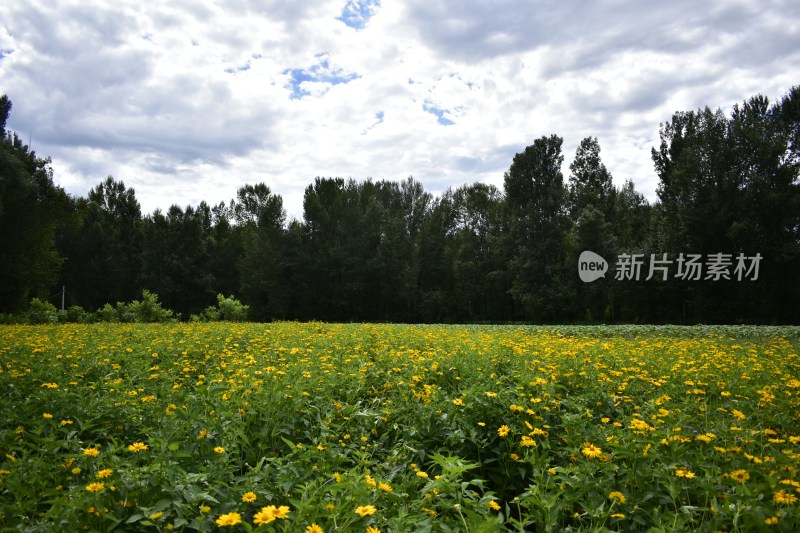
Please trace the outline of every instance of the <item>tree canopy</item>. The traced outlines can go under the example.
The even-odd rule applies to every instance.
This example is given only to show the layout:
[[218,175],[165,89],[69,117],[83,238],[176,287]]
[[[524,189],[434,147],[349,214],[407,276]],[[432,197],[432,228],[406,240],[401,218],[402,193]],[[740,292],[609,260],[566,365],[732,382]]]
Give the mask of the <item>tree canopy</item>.
[[[231,201],[182,207],[175,205],[143,215],[134,189],[110,175],[82,197],[71,197],[55,184],[49,159],[41,159],[5,126],[13,105],[5,95],[0,103],[0,312],[19,312],[35,297],[50,301],[66,285],[67,303],[95,310],[107,303],[130,301],[147,291],[184,318],[205,312],[221,295],[234,294],[243,301],[251,319],[435,322],[516,321],[559,322],[598,321],[796,323],[800,317],[796,304],[800,293],[800,85],[773,104],[760,94],[735,106],[729,114],[707,108],[677,112],[660,127],[660,141],[651,153],[658,182],[657,201],[649,204],[627,176],[616,183],[601,157],[600,141],[592,136],[581,140],[564,177],[563,139],[555,134],[538,138],[512,159],[501,189],[484,183],[465,184],[433,196],[413,176],[401,181],[346,180],[338,177],[316,177],[305,189],[302,220],[287,219],[282,200],[265,182],[242,186]],[[581,254],[588,249],[608,261],[606,276],[589,283],[578,278]],[[685,275],[690,265],[706,269],[699,278]],[[618,275],[627,266],[642,274],[636,279]]]

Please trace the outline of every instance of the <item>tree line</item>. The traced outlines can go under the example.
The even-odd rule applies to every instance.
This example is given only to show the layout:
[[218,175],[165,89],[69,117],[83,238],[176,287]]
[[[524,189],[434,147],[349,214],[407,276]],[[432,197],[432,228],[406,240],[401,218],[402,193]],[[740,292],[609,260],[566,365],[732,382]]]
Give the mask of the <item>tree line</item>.
[[[659,182],[656,202],[650,204],[629,180],[617,187],[601,159],[598,139],[583,138],[564,177],[561,136],[543,136],[514,156],[501,188],[482,183],[466,184],[433,196],[417,180],[381,181],[318,177],[305,189],[302,220],[287,219],[281,198],[264,183],[242,186],[230,202],[171,208],[143,214],[133,188],[110,176],[81,197],[70,196],[53,183],[50,160],[41,158],[5,127],[12,105],[5,95],[0,100],[0,313],[24,311],[33,297],[60,301],[60,287],[67,286],[66,305],[98,310],[108,303],[132,301],[146,290],[183,318],[203,311],[222,294],[233,294],[248,306],[250,319],[421,322],[554,322],[797,323],[800,316],[800,85],[774,103],[759,94],[734,107],[729,114],[708,108],[677,112],[660,129],[660,144],[651,151]],[[723,276],[677,276],[685,258],[720,259],[722,253],[730,267]],[[589,249],[608,261],[606,276],[588,283],[579,278],[579,256]],[[746,280],[733,275],[737,257],[756,257],[761,261]],[[619,276],[620,258],[643,261],[641,277]],[[654,277],[647,264],[666,265]]]

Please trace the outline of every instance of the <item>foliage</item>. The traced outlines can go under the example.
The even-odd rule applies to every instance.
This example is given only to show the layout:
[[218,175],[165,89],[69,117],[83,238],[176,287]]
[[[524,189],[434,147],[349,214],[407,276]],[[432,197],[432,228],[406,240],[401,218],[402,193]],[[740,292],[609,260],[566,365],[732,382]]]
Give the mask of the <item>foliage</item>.
[[14,133],[7,131],[5,127],[12,107],[10,100],[4,95],[0,97],[0,251],[0,312],[20,311],[25,308],[30,296],[46,289],[57,280],[58,273],[63,261],[56,248],[55,238],[57,222],[67,217],[69,201],[63,190],[53,184],[50,159],[42,159]]
[[59,320],[63,322],[80,323],[94,322],[94,317],[80,306],[76,305],[72,305],[65,311],[63,318],[59,315]]
[[708,531],[797,530],[800,526],[800,433],[800,330],[795,327],[581,327],[334,325],[318,323],[228,324],[96,324],[0,326],[0,390],[5,391],[0,413],[0,530],[71,531],[213,531],[219,521],[237,522],[230,531],[302,531],[314,523],[326,531],[512,531]]
[[[136,316],[150,312],[128,307],[144,288],[160,295],[163,306],[181,317],[213,315],[218,294],[237,294],[252,320],[265,322],[277,319],[392,322],[561,322],[798,323],[800,315],[800,179],[800,85],[773,103],[759,94],[733,107],[729,114],[708,108],[676,112],[661,126],[659,144],[651,151],[658,180],[657,201],[651,204],[635,188],[631,177],[617,176],[618,186],[601,159],[600,141],[595,136],[581,139],[564,176],[564,139],[554,134],[538,137],[514,155],[500,189],[483,183],[465,184],[433,195],[411,176],[401,181],[317,177],[305,188],[302,219],[287,219],[282,199],[264,183],[244,185],[228,203],[173,206],[143,215],[134,190],[110,175],[81,198],[70,197],[53,183],[49,159],[38,158],[5,124],[12,107],[7,97],[0,97],[0,303],[0,312],[24,313],[30,298],[67,287],[67,305],[100,310],[97,320],[131,322],[162,318]],[[675,267],[679,254],[760,254],[762,260],[758,281],[716,280],[649,279],[636,282],[614,279],[614,265],[621,254],[640,254],[645,261],[668,254]],[[612,267],[607,276],[588,285],[575,272],[579,256],[586,249],[602,255]]]
[[58,312],[55,306],[47,301],[43,301],[37,298],[32,298],[27,314],[27,319],[30,324],[52,324],[58,322]]
[[209,306],[201,315],[192,315],[192,321],[200,321],[204,322],[217,321],[243,322],[247,320],[249,306],[243,304],[232,295],[228,297],[218,293],[217,298],[218,306]]
[[[127,307],[127,312],[131,317],[133,322],[145,323],[160,322],[167,322],[174,319],[174,313],[170,310],[164,309],[158,301],[158,295],[154,294],[147,290],[142,291],[142,301],[134,300]],[[123,322],[129,320],[122,320]]]

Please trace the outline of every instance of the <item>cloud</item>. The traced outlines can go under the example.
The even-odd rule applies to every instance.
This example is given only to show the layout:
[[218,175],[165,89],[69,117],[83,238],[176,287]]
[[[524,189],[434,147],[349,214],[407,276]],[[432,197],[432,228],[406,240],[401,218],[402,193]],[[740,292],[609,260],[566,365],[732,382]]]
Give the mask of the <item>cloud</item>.
[[800,64],[800,7],[791,2],[713,2],[701,7],[685,0],[658,5],[619,0],[597,2],[500,0],[490,3],[468,0],[457,4],[416,0],[401,3],[364,0],[255,1],[235,0],[216,5],[177,0],[163,5],[129,1],[56,3],[35,0],[10,4],[0,14],[0,90],[15,103],[8,127],[31,139],[38,154],[52,156],[56,181],[81,196],[110,173],[135,189],[145,211],[205,201],[228,201],[242,184],[263,181],[283,197],[291,215],[302,216],[302,191],[317,176],[387,179],[414,177],[432,192],[481,180],[500,186],[513,157],[540,136],[555,133],[564,138],[565,172],[582,137],[598,136],[603,159],[618,183],[631,178],[645,195],[654,200],[656,181],[649,150],[658,142],[658,124],[669,120],[673,112],[706,106],[727,108],[759,92],[776,99],[795,84]]

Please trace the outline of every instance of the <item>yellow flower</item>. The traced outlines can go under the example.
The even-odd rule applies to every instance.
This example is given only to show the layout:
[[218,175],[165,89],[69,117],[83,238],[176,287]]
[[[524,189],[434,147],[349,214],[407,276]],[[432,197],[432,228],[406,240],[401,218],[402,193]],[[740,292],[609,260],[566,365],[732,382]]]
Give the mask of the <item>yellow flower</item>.
[[676,468],[675,473],[676,476],[680,477],[684,477],[688,479],[691,479],[695,477],[694,473],[686,469],[678,468]]
[[749,473],[744,470],[737,470],[730,473],[729,476],[732,479],[741,483],[745,483],[750,477]]
[[226,451],[224,447],[220,446],[218,446],[214,448],[214,452],[218,454],[222,454]]
[[501,507],[496,501],[492,500],[488,504],[490,508],[496,511],[500,511],[501,509]]
[[137,453],[141,451],[147,451],[149,448],[147,444],[140,442],[136,442],[131,445],[128,446],[128,450],[132,452]]
[[377,528],[371,526],[367,526],[366,531],[366,533],[381,533],[381,531]]
[[610,515],[613,518],[619,519],[623,519],[625,518],[625,514],[621,513],[615,513]]
[[510,428],[506,425],[502,425],[497,431],[499,436],[503,438],[504,438],[509,434],[510,430]]
[[524,435],[526,436],[522,436],[521,440],[520,445],[524,447],[532,447],[536,446],[536,441],[529,437],[530,436]]
[[109,468],[105,469],[99,470],[96,476],[98,479],[102,479],[107,478],[111,476],[113,472],[113,469],[107,469]]
[[764,524],[767,525],[773,525],[778,524],[778,518],[777,516],[773,516],[764,520]]
[[417,471],[416,473],[417,477],[423,478],[424,479],[429,477],[427,473],[423,471]]
[[599,457],[602,455],[602,449],[588,442],[585,442],[582,452],[587,458],[591,459]]
[[743,420],[747,417],[742,412],[735,409],[732,412],[733,416],[740,420]]
[[366,505],[364,506],[360,506],[355,509],[355,513],[362,517],[363,517],[375,514],[377,510],[373,505]]
[[104,483],[100,482],[94,482],[89,484],[84,488],[88,491],[93,492],[98,492],[104,488]]
[[462,399],[458,398],[457,398],[453,400],[453,404],[454,404],[457,406],[464,406],[464,403]]
[[254,524],[257,525],[267,524],[270,523],[276,519],[275,512],[276,508],[272,505],[264,507],[258,512],[254,516]]
[[210,506],[206,505],[200,505],[199,508],[200,512],[204,514],[208,513],[211,509]]
[[82,468],[76,467],[71,470],[71,473],[74,475],[80,474]]
[[161,512],[157,512],[150,515],[149,518],[155,520],[161,517],[165,513]]
[[53,415],[49,413],[46,412],[42,414],[43,418],[48,419],[48,420],[53,418]]
[[249,503],[256,501],[257,497],[255,493],[251,491],[247,491],[249,492],[244,493],[241,498],[242,502]]
[[241,523],[241,514],[234,512],[221,515],[216,521],[217,526],[222,527],[229,526],[233,526]]
[[275,517],[279,519],[286,519],[291,511],[290,507],[285,505],[281,505],[283,506],[278,506],[276,510],[274,512]]
[[307,526],[304,533],[324,533],[324,531],[320,526],[315,523],[310,524],[312,525]]
[[99,449],[95,448],[88,448],[83,450],[83,455],[91,457],[95,457],[99,456],[100,452]]
[[382,482],[381,481],[378,485],[379,489],[385,492],[390,493],[394,490],[393,489],[389,484]]
[[793,504],[797,502],[797,498],[794,494],[781,490],[774,494],[774,498],[773,498],[776,503],[789,505]]
[[626,498],[624,494],[618,491],[613,491],[607,496],[615,503],[623,504],[626,502]]

